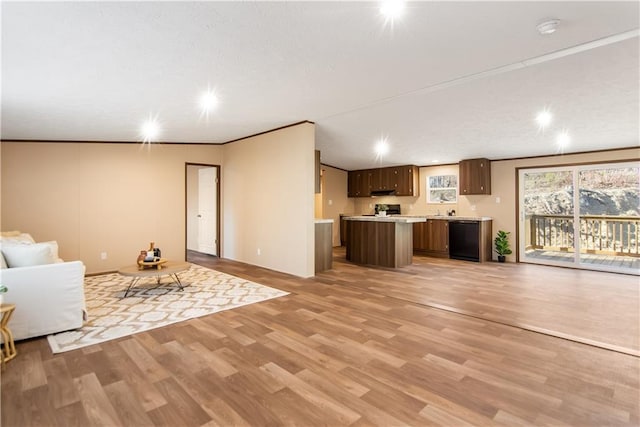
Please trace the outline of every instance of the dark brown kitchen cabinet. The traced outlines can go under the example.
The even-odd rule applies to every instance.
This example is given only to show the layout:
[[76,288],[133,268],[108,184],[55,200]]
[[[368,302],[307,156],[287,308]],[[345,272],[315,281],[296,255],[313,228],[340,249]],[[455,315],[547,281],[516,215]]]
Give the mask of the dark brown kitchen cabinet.
[[483,158],[464,160],[459,162],[459,173],[460,195],[472,195],[491,194],[491,164],[490,160]]
[[394,167],[386,168],[389,182],[389,188],[395,190],[397,196],[419,196],[419,168],[416,166],[400,166],[398,167]]
[[350,171],[348,174],[348,197],[369,197],[372,191],[379,191],[394,190],[396,196],[419,196],[419,168],[416,166],[408,166],[403,166],[373,169]]
[[392,189],[390,179],[388,168],[379,168],[377,169],[372,169],[368,171],[370,182],[370,187],[371,191],[375,191],[388,190]]
[[358,171],[353,171],[348,173],[348,197],[370,197],[370,178],[368,170],[360,170]]
[[341,247],[346,245],[346,240],[347,236],[346,233],[347,221],[345,218],[346,215],[340,214],[340,230],[340,243]]
[[413,246],[414,251],[437,257],[449,257],[449,221],[445,219],[428,219],[426,222],[414,223],[413,234]]

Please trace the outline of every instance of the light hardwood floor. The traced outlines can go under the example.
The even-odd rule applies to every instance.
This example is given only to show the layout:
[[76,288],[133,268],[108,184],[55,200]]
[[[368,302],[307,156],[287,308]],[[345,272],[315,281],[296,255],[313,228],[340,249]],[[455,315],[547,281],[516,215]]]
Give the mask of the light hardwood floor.
[[[597,323],[582,303],[570,304],[572,295],[579,301],[600,301],[602,314],[617,316],[611,342],[626,344],[623,337],[637,313],[622,313],[637,306],[638,294],[631,276],[525,265],[480,264],[416,257],[413,265],[397,271],[359,267],[345,262],[343,250],[335,251],[334,269],[307,280],[236,262],[199,256],[199,264],[291,292],[288,296],[192,320],[67,353],[52,356],[45,338],[18,342],[18,357],[9,363],[1,378],[2,426],[45,425],[187,425],[266,425],[381,425],[506,425],[639,425],[640,359],[636,356],[571,341],[507,325],[548,318],[558,311],[554,324],[566,321],[574,335],[580,318],[586,331]],[[629,304],[611,308],[606,303],[629,298]],[[520,299],[517,287],[536,287]],[[498,318],[499,322],[483,319],[481,315]]]

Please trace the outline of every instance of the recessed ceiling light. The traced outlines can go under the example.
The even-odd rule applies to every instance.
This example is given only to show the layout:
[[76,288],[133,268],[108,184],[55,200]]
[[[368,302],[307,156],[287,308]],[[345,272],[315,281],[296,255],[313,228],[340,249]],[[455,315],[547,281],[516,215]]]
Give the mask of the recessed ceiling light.
[[552,117],[551,113],[549,111],[545,110],[541,112],[536,116],[536,121],[541,129],[543,130],[551,123]]
[[557,135],[556,142],[560,150],[561,150],[565,148],[571,143],[571,139],[568,133],[568,131],[564,130],[562,132]]
[[388,20],[392,21],[402,16],[405,8],[405,1],[399,0],[386,0],[381,2],[380,9],[380,13]]
[[540,35],[549,35],[553,33],[557,30],[557,26],[559,25],[560,21],[559,19],[551,19],[538,24],[536,28]]
[[157,119],[150,116],[148,120],[144,122],[141,128],[141,134],[144,143],[150,143],[157,140],[161,130]]
[[200,105],[202,113],[206,115],[215,110],[219,104],[219,98],[213,90],[208,90],[202,94],[200,98]]
[[432,160],[432,163],[437,163],[440,161],[438,160]]
[[379,140],[376,145],[375,147],[375,151],[378,157],[385,155],[389,152],[389,145],[385,137],[384,139]]

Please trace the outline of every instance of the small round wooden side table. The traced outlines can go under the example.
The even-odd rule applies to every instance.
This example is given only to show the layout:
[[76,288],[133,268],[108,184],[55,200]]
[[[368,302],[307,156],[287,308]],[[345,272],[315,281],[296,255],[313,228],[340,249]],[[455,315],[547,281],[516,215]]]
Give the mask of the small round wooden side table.
[[9,321],[15,309],[15,304],[0,304],[0,312],[2,316],[0,320],[0,331],[3,341],[3,347],[0,351],[1,362],[3,368],[6,362],[12,360],[17,355],[13,335],[8,326]]

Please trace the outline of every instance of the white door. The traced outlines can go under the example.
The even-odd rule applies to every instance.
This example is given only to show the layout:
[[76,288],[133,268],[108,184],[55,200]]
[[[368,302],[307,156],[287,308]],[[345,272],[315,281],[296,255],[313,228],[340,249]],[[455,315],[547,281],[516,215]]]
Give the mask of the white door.
[[217,175],[217,167],[205,167],[198,169],[198,251],[206,254],[217,255],[217,242],[216,217],[217,209],[216,205],[217,201],[217,187],[216,183]]

